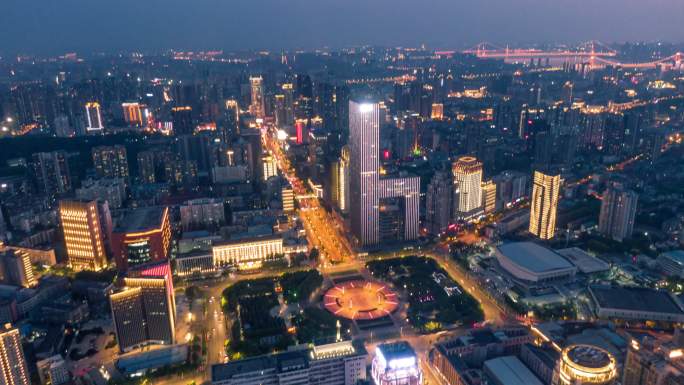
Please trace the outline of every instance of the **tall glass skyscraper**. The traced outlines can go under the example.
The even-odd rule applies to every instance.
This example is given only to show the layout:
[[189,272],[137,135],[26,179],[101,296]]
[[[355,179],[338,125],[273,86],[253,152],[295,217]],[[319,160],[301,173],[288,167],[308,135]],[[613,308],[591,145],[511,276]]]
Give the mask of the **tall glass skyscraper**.
[[395,178],[380,178],[379,147],[380,125],[380,104],[376,102],[349,101],[350,151],[350,210],[352,231],[361,246],[369,246],[376,245],[387,240],[380,237],[380,223],[383,213],[381,209],[384,200],[397,200],[404,214],[398,221],[392,221],[402,227],[398,240],[410,240],[418,238],[419,208],[419,198],[420,178],[416,176],[410,176]]

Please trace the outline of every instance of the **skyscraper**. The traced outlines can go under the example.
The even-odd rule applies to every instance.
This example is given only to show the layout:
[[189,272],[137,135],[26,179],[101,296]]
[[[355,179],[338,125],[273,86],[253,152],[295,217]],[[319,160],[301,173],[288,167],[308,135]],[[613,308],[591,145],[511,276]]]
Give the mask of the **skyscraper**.
[[101,146],[93,147],[91,151],[92,158],[96,173],[98,177],[109,178],[121,178],[127,181],[129,173],[126,148],[121,145],[116,145],[114,146]]
[[264,95],[263,84],[263,79],[260,75],[255,77],[250,77],[251,95],[250,111],[252,115],[259,119],[263,119],[265,115]]
[[167,261],[141,266],[128,272],[128,276],[123,279],[123,286],[118,292],[111,294],[110,299],[111,309],[118,343],[121,352],[126,352],[133,348],[153,344],[160,344],[169,345],[175,343],[175,316],[176,308],[170,267]]
[[439,234],[447,230],[451,219],[453,190],[453,183],[447,172],[436,172],[430,183],[427,187],[426,198],[426,227],[429,233],[434,234]]
[[0,253],[0,278],[2,281],[12,285],[24,287],[32,287],[38,284],[33,272],[33,268],[29,254],[22,250],[7,250],[4,252]]
[[542,239],[550,239],[554,236],[559,195],[561,182],[559,174],[546,174],[539,171],[535,171],[533,181],[533,186],[530,207],[530,215],[529,232],[534,235]]
[[295,118],[294,107],[294,88],[292,83],[284,83],[281,88],[284,99],[284,124],[291,127],[294,123]]
[[231,139],[239,135],[240,133],[239,124],[239,120],[240,112],[237,100],[229,99],[231,100],[226,100],[225,105],[226,109],[224,112],[224,120],[221,126],[222,139],[225,144],[229,143]]
[[85,104],[87,122],[86,131],[89,133],[94,133],[101,132],[104,128],[101,116],[101,108],[99,102],[90,102]]
[[492,213],[496,210],[497,202],[497,185],[491,179],[482,183],[482,192],[483,208],[484,214],[488,214]]
[[98,210],[98,205],[96,201],[60,201],[59,208],[69,266],[76,270],[99,270],[103,268],[107,265],[107,260],[105,252],[103,228],[101,222]]
[[454,218],[468,221],[476,218],[482,214],[482,177],[483,173],[482,164],[475,157],[465,156],[458,159],[452,166],[454,201],[453,199]]
[[27,367],[21,342],[21,338],[18,329],[12,328],[10,324],[6,324],[0,332],[0,384],[7,385],[28,385],[31,383],[30,378],[30,374]]
[[193,134],[194,130],[193,119],[193,114],[192,107],[188,106],[178,106],[171,109],[172,116],[173,130],[175,135],[189,135]]
[[333,163],[332,172],[332,179],[331,183],[332,193],[332,200],[342,213],[347,213],[349,209],[350,200],[349,191],[349,177],[350,179],[349,171],[350,155],[348,146],[344,146],[341,151],[341,156],[337,161]]
[[122,103],[123,117],[126,123],[132,126],[143,127],[143,116],[141,106],[138,102],[127,102],[126,103]]
[[605,236],[614,240],[619,241],[631,237],[633,231],[638,197],[637,193],[631,190],[626,190],[618,185],[613,185],[608,188],[603,195],[599,220],[599,232]]
[[48,195],[61,194],[72,190],[72,179],[69,166],[67,153],[63,151],[35,153],[32,156],[32,161],[33,173],[39,190]]
[[384,200],[398,200],[399,205],[403,207],[402,224],[402,240],[409,240],[418,238],[419,192],[420,177],[381,178],[379,174],[380,165],[379,158],[380,104],[376,102],[365,102],[349,101],[350,135],[349,139],[350,153],[350,200],[351,228],[359,243],[363,246],[371,246],[376,245],[383,241],[380,237],[381,205]]

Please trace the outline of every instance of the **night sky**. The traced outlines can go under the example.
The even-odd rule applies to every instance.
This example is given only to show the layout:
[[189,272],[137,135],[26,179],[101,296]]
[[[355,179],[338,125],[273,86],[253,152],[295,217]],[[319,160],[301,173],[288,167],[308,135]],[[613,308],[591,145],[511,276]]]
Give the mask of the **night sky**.
[[557,41],[574,42],[598,39],[606,42],[663,40],[673,42],[684,42],[684,0],[99,0],[0,0],[0,52],[51,54],[69,51],[83,52],[128,50],[201,49],[221,49],[225,50],[336,47],[369,44],[415,46],[422,43],[439,48],[457,48],[483,41],[514,43]]

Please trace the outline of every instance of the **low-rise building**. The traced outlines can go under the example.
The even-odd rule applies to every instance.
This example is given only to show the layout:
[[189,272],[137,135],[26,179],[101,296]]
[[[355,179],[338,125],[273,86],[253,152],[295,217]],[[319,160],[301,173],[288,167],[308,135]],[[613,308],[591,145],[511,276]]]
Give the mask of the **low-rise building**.
[[678,299],[667,291],[662,291],[645,288],[627,287],[589,286],[589,291],[595,307],[595,312],[599,318],[620,321],[679,323],[684,322],[684,309]]

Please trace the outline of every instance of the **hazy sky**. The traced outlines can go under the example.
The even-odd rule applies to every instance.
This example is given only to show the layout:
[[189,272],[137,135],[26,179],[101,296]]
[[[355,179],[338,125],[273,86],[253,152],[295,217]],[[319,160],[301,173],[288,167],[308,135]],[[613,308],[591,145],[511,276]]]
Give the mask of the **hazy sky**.
[[55,53],[70,51],[84,52],[135,49],[245,49],[312,48],[326,45],[335,47],[365,44],[400,45],[414,45],[425,43],[432,47],[456,47],[481,41],[504,43],[559,40],[572,42],[596,39],[605,41],[648,40],[684,41],[684,0],[0,0],[0,52]]

